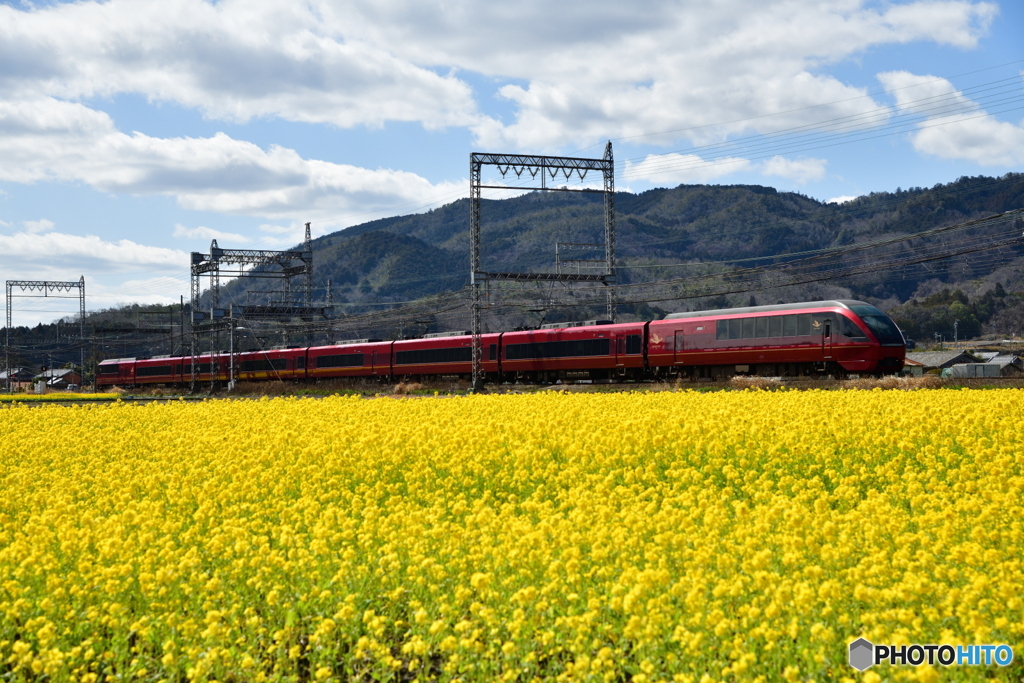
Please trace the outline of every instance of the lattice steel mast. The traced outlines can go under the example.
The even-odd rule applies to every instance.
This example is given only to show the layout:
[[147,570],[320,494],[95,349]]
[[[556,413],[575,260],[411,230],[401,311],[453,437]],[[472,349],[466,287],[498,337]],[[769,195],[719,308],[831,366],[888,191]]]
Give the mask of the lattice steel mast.
[[[50,281],[6,280],[6,338],[5,342],[6,350],[7,392],[11,390],[10,332],[12,325],[12,302],[14,295],[13,290],[17,287],[20,291],[41,292],[40,294],[20,294],[16,296],[27,297],[78,298],[80,306],[79,311],[80,333],[80,366],[82,373],[82,382],[85,383],[84,349],[85,341],[84,327],[85,313],[85,283],[84,276],[80,276],[80,281]],[[59,292],[71,292],[72,289],[78,289],[78,296],[64,296]]]
[[[325,308],[312,306],[312,275],[313,261],[311,243],[310,224],[306,222],[303,249],[280,251],[218,248],[216,239],[212,241],[209,254],[191,252],[191,391],[196,391],[199,379],[200,333],[205,328],[215,334],[220,328],[219,322],[227,317],[227,311],[220,307],[220,276],[285,279],[286,293],[291,293],[291,277],[303,276],[302,304],[289,300],[266,306],[254,306],[232,307],[232,317],[236,309],[243,318],[283,319],[297,317],[324,316]],[[200,308],[201,277],[209,277],[210,314]],[[211,352],[211,376],[214,382],[218,372]]]
[[[600,282],[606,285],[615,284],[614,209],[614,162],[610,140],[601,159],[484,153],[470,153],[470,255],[472,302],[472,361],[474,390],[482,390],[484,377],[482,365],[483,355],[481,313],[485,288],[490,281],[504,280],[511,281]],[[480,257],[481,228],[480,223],[480,208],[481,192],[483,188],[496,189],[583,192],[601,192],[604,196],[605,274],[488,272],[481,270]],[[496,167],[503,178],[510,170],[520,179],[525,172],[533,179],[540,175],[540,187],[510,187],[502,185],[486,185],[482,183],[482,167],[486,165]],[[560,172],[567,180],[575,174],[582,180],[590,170],[599,171],[603,174],[603,189],[590,188],[548,187],[547,180],[557,178]],[[608,320],[614,320],[614,299],[610,286],[607,301]]]

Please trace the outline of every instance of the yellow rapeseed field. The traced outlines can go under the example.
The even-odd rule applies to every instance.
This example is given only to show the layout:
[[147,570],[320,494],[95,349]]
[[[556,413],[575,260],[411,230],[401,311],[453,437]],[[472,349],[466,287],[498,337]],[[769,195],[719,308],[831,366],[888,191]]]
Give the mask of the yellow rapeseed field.
[[[495,395],[440,399],[345,398],[87,406],[0,407],[0,680],[65,681],[463,680],[481,681],[986,680],[1020,680],[1024,617],[1024,393],[1018,390],[908,391],[850,391]],[[847,666],[847,643],[860,636],[882,643],[1006,643],[1019,655],[1010,667],[875,667],[862,674]]]
[[119,394],[107,393],[92,393],[86,394],[78,393],[54,392],[53,393],[39,394],[24,393],[12,394],[4,394],[0,395],[0,402],[41,401],[62,401],[92,399],[116,399]]

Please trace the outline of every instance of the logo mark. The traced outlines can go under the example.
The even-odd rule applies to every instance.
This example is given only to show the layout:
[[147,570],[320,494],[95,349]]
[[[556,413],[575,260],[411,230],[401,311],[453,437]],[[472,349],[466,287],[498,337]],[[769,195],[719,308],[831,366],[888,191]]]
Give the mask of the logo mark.
[[945,667],[954,666],[990,666],[994,664],[1003,667],[1010,665],[1015,657],[1011,646],[1003,644],[963,645],[937,644],[925,644],[896,645],[874,644],[862,637],[849,644],[848,660],[850,666],[860,671],[864,671],[874,665],[887,662],[891,665],[902,665],[919,666],[926,662],[930,665],[939,664]]
[[874,647],[871,642],[862,637],[849,644],[849,662],[850,666],[860,671],[863,671],[871,667],[874,662]]

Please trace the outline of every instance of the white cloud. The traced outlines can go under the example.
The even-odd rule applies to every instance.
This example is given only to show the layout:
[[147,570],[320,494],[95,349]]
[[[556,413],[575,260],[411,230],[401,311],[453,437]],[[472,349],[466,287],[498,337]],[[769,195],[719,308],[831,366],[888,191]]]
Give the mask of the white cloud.
[[[182,268],[185,277],[158,276],[123,280],[116,277],[109,277],[103,271],[84,268],[72,271],[33,266],[25,271],[16,273],[14,277],[29,279],[69,280],[77,282],[80,273],[84,273],[87,312],[133,304],[151,305],[169,305],[179,303],[181,294],[189,291],[187,267]],[[40,322],[50,322],[63,318],[77,320],[79,304],[77,298],[65,299],[15,296],[12,305],[12,325],[32,326]],[[176,315],[173,322],[177,325],[179,319]],[[74,289],[72,296],[76,296],[78,292]]]
[[17,182],[56,181],[84,182],[103,192],[175,196],[182,208],[277,218],[316,220],[350,213],[360,222],[398,205],[413,211],[462,196],[468,191],[466,182],[433,184],[413,173],[388,169],[371,170],[349,165],[305,159],[291,149],[272,145],[267,151],[254,144],[219,133],[209,138],[156,138],[137,133],[128,135],[116,130],[110,116],[81,105],[48,98],[0,102],[0,179]]
[[[259,242],[273,248],[286,249],[301,243],[304,239],[304,226],[297,222],[287,226],[272,224],[261,224],[258,229],[263,235]],[[325,228],[325,223],[321,223],[311,227],[311,232],[314,237],[346,226],[340,225],[331,228]]]
[[24,221],[23,224],[26,230],[30,234],[38,234],[50,231],[56,226],[52,221],[45,219],[35,221]]
[[964,49],[976,47],[980,35],[998,14],[998,6],[993,2],[979,3],[958,2],[950,0],[931,0],[926,2],[909,3],[905,5],[890,5],[884,12],[885,21],[894,33],[904,42],[915,40],[927,40]]
[[947,159],[959,159],[971,161],[981,166],[992,167],[1018,166],[1024,163],[1024,121],[1017,125],[1000,121],[989,115],[966,120],[961,117],[952,117],[929,119],[927,127],[911,136],[915,149],[923,153]]
[[66,273],[90,270],[106,272],[131,272],[143,269],[173,269],[186,270],[188,266],[188,254],[183,251],[143,245],[129,240],[107,241],[93,235],[74,235],[57,232],[35,233],[26,231],[7,235],[0,235],[0,268],[7,272],[12,272],[42,268],[65,273],[63,277],[58,279],[67,279]]
[[825,200],[824,204],[829,204],[833,203],[838,204],[843,204],[854,200],[858,198],[858,196],[852,196],[844,195]]
[[103,282],[100,278],[91,278],[87,276],[86,288],[87,294],[87,310],[94,310],[136,303],[169,305],[179,303],[181,294],[189,291],[189,277],[180,278],[161,276],[126,280],[115,285]]
[[[344,126],[379,126],[388,121],[415,121],[428,127],[471,126],[480,145],[508,145],[536,149],[696,126],[809,107],[865,95],[866,91],[816,73],[822,65],[853,57],[875,46],[925,41],[966,49],[975,46],[999,11],[995,2],[975,0],[917,0],[898,5],[836,0],[802,3],[789,0],[733,0],[728,3],[681,3],[670,0],[650,0],[641,11],[615,0],[555,4],[532,0],[512,4],[449,0],[261,0],[166,0],[108,0],[32,6],[27,11],[0,4],[0,92],[20,100],[32,95],[76,99],[131,93],[200,110],[205,116],[242,122],[261,117]],[[744,121],[713,131],[688,131],[689,139],[776,127],[858,113],[878,107],[868,97],[763,120]],[[470,86],[456,74],[470,70],[494,79],[502,97],[516,104],[515,121],[500,121],[480,115]],[[666,142],[683,137],[677,133],[661,138]]]
[[707,183],[730,174],[751,169],[753,164],[747,159],[729,157],[708,162],[696,155],[671,153],[660,155],[648,155],[643,161],[636,163],[627,160],[623,176],[632,180],[645,180],[663,186],[685,183]]
[[[799,3],[784,0],[738,0],[728,3],[649,2],[640,13],[621,3],[601,2],[553,5],[537,1],[516,3],[514,10],[499,3],[448,2],[444,13],[410,2],[356,3],[331,16],[358,27],[370,39],[413,61],[458,65],[495,77],[517,79],[499,88],[499,95],[517,107],[514,121],[482,120],[474,129],[482,146],[544,148],[679,129],[686,130],[645,140],[666,143],[683,138],[696,142],[716,141],[741,131],[762,132],[884,108],[861,90],[819,73],[823,65],[854,57],[875,46],[926,40],[965,49],[974,46],[997,14],[998,6],[991,2],[921,0],[896,6],[845,0]],[[746,120],[708,130],[693,127],[740,119]],[[885,123],[884,110],[875,123]],[[784,115],[756,118],[787,111]]]
[[758,171],[765,175],[784,177],[800,184],[823,179],[825,175],[826,160],[817,158],[789,159],[777,155],[761,163],[754,163],[747,159],[738,157],[727,157],[708,159],[692,154],[669,153],[658,155],[649,155],[642,161],[637,163],[627,160],[623,177],[629,179],[644,180],[661,185],[673,185],[681,183],[707,183],[738,172]]
[[180,224],[175,224],[173,232],[173,236],[179,238],[208,241],[216,239],[233,242],[247,243],[251,240],[243,235],[220,231],[202,226],[198,226],[194,228],[189,228]]
[[766,175],[783,177],[802,184],[807,182],[820,180],[825,177],[825,168],[827,163],[825,159],[810,158],[800,159],[788,159],[778,155],[767,160],[761,164],[761,171]]
[[111,0],[107,2],[62,3],[23,11],[0,4],[0,63],[4,64],[0,88],[68,98],[102,97],[134,92],[154,101],[168,101],[199,110],[211,117],[242,122],[258,117],[279,117],[285,120],[334,124],[340,126],[379,125],[388,120],[421,122],[428,127],[468,124],[478,118],[469,86],[452,75],[443,75],[394,56],[388,49],[365,41],[344,25],[330,27],[322,21],[323,7],[317,2],[226,0],[216,3],[199,0],[169,0],[156,4],[142,0]]
[[985,112],[977,103],[966,97],[947,80],[900,71],[879,74],[879,80],[893,93],[901,112],[926,115],[918,124],[918,130],[910,135],[913,146],[920,153],[941,158],[965,160],[987,167],[1005,167],[1024,164],[1024,122],[1018,125],[999,120]]
[[902,113],[927,113],[947,109],[977,109],[977,105],[969,99],[963,96],[948,80],[929,75],[916,75],[906,71],[878,73],[878,78],[895,99],[898,110]]
[[[90,311],[132,303],[163,304],[177,303],[182,293],[187,297],[189,289],[189,258],[187,252],[145,245],[129,240],[108,241],[94,235],[78,236],[58,232],[34,233],[24,231],[0,236],[0,267],[8,279],[76,281],[81,277],[85,278],[86,308]],[[12,308],[12,322],[16,325],[33,325],[41,321],[51,321],[67,315],[78,315],[78,300],[55,299],[17,298]]]

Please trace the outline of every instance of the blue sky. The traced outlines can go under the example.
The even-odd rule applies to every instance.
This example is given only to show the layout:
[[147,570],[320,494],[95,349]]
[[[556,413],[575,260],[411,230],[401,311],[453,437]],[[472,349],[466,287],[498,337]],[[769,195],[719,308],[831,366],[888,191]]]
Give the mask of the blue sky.
[[[605,140],[614,141],[618,188],[636,191],[685,183],[760,183],[826,200],[955,180],[962,175],[1001,175],[1024,167],[1024,48],[1019,40],[1024,4],[1002,0],[919,0],[906,2],[753,0],[714,2],[652,0],[637,7],[611,1],[484,3],[418,0],[329,2],[286,0],[42,2],[0,1],[0,271],[5,279],[76,279],[85,275],[89,310],[131,302],[169,303],[188,293],[188,251],[205,251],[214,237],[222,247],[284,248],[297,242],[307,220],[317,236],[382,216],[422,211],[468,194],[468,155],[474,151],[600,156]],[[74,308],[74,302],[17,300],[16,323],[47,322]]]

